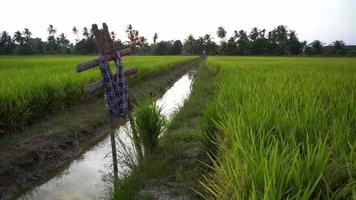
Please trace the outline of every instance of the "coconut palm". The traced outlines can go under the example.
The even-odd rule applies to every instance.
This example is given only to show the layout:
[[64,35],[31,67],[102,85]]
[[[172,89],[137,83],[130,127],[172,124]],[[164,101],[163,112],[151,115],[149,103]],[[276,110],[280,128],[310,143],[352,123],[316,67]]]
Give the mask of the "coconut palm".
[[21,32],[20,31],[16,31],[14,34],[14,38],[13,36],[14,41],[16,41],[19,45],[23,45],[24,38],[23,37]]
[[206,42],[211,40],[211,35],[209,34],[205,34],[204,37],[204,41]]
[[222,40],[224,40],[226,36],[226,30],[221,26],[219,27],[218,28],[218,29],[216,33],[218,37]]
[[113,31],[112,30],[110,34],[113,41],[117,40],[116,39],[116,33]]
[[132,47],[134,47],[138,45],[139,43],[140,45],[139,31],[133,29],[132,25],[130,24],[127,26],[127,30],[126,30],[129,41],[126,42]]
[[147,43],[147,39],[143,36],[139,36],[138,39],[138,43],[141,48]]
[[340,40],[335,40],[337,41],[332,42],[332,44],[335,50],[342,50],[343,49],[345,45],[344,41]]
[[153,37],[153,41],[155,45],[158,38],[158,34],[156,32]]
[[47,32],[48,30],[50,37],[51,35],[54,36],[55,35],[57,31],[54,27],[54,26],[50,24],[48,28],[47,27]]
[[78,32],[79,32],[77,28],[76,27],[75,25],[72,29],[73,34],[77,36],[77,41],[79,41],[79,37]]
[[323,43],[319,40],[315,40],[311,43],[310,44],[311,48],[312,46],[313,54],[314,54],[318,55],[322,53],[323,45]]
[[32,33],[30,32],[28,28],[25,28],[23,32],[24,37],[26,42],[29,42],[31,38]]
[[61,33],[59,37],[60,44],[64,46],[70,45],[69,44],[70,42],[64,34],[65,33]]
[[87,38],[88,40],[90,35],[88,30],[87,27],[84,27],[83,30],[83,36]]
[[8,54],[12,53],[14,48],[15,48],[15,46],[13,42],[11,37],[8,32],[4,31],[3,30],[0,34],[0,54]]
[[260,33],[260,32],[257,27],[253,27],[249,35],[249,38],[253,41],[254,41],[259,37]]

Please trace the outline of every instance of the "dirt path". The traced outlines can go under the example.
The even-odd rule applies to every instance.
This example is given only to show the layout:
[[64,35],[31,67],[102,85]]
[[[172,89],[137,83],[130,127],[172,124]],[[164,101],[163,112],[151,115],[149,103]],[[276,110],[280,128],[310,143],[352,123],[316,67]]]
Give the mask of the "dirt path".
[[[16,198],[16,195],[27,189],[45,182],[55,175],[59,171],[65,169],[72,160],[78,157],[91,146],[95,144],[106,136],[109,130],[107,123],[107,115],[103,100],[104,99],[100,98],[94,102],[81,105],[75,107],[70,110],[52,116],[47,120],[39,124],[34,125],[23,133],[6,137],[0,139],[0,199],[9,199]],[[131,86],[130,93],[134,95],[140,94],[149,94],[157,92],[161,93],[178,78],[189,70],[195,67],[201,60],[197,60],[186,64],[174,67],[168,72],[160,75],[152,79],[145,80]]]

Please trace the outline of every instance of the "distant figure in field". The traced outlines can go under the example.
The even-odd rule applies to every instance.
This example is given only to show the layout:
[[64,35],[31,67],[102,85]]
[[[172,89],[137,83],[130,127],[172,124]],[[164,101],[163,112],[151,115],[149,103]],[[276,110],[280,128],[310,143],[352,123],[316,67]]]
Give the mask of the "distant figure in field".
[[205,49],[203,49],[200,56],[201,56],[202,59],[206,58],[206,53]]

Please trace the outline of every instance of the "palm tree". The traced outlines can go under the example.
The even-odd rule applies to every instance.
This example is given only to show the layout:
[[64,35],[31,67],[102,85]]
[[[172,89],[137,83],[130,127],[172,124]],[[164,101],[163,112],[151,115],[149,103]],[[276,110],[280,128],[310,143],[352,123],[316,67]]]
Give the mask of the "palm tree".
[[126,32],[130,32],[133,28],[131,24],[129,24],[128,23]]
[[53,25],[50,24],[48,28],[47,27],[47,32],[48,30],[50,37],[51,35],[54,36],[55,35],[57,31],[56,30]]
[[69,44],[69,40],[67,38],[64,34],[65,33],[61,33],[59,37],[60,44],[64,45],[65,46]]
[[323,45],[323,43],[319,40],[315,40],[311,43],[310,44],[311,48],[312,46],[313,52],[314,54],[318,55],[322,53]]
[[156,32],[153,37],[153,41],[155,45],[158,38],[158,34]]
[[138,42],[141,48],[147,43],[147,39],[143,36],[139,36],[138,38]]
[[204,41],[206,42],[211,40],[211,35],[209,34],[205,34],[204,37]]
[[219,27],[218,28],[218,29],[216,33],[218,37],[222,40],[225,39],[226,35],[226,30],[221,26]]
[[345,46],[345,45],[344,41],[340,40],[335,40],[337,41],[332,42],[333,46],[338,49],[339,49]]
[[9,34],[8,32],[4,31],[0,33],[0,49],[2,49],[2,53],[7,54],[9,54],[13,52],[14,47],[15,47],[10,35]]
[[260,33],[260,32],[257,27],[253,27],[249,35],[249,38],[253,41],[254,41],[259,37]]
[[83,36],[87,38],[88,39],[89,39],[89,35],[90,35],[88,30],[87,27],[84,27],[83,30]]
[[344,41],[340,40],[335,40],[337,41],[332,42],[332,44],[334,48],[334,50],[337,55],[342,54],[343,54],[345,45]]
[[24,38],[22,37],[22,33],[19,31],[17,31],[14,33],[14,37],[13,37],[16,42],[20,45],[23,45]]
[[130,23],[127,27],[127,30],[126,30],[129,41],[126,42],[132,47],[134,47],[141,42],[138,41],[140,40],[139,36],[139,32],[137,30],[133,30],[133,28],[131,24]]
[[25,41],[28,42],[30,41],[32,33],[30,32],[28,28],[25,28],[23,34],[25,37]]
[[72,29],[73,34],[77,36],[77,41],[79,41],[79,37],[78,32],[79,32],[76,27],[75,25]]
[[235,39],[244,40],[248,40],[247,32],[243,30],[238,31],[236,30],[235,29],[233,38]]
[[69,48],[70,41],[68,40],[64,34],[65,33],[61,33],[59,37],[57,39],[57,44],[58,44],[60,48],[59,50],[62,50],[62,53],[66,53],[68,48]]
[[117,40],[116,39],[116,34],[113,30],[110,34],[113,41]]
[[184,48],[188,54],[193,54],[200,53],[198,48],[197,45],[198,47],[197,41],[191,33],[184,42]]

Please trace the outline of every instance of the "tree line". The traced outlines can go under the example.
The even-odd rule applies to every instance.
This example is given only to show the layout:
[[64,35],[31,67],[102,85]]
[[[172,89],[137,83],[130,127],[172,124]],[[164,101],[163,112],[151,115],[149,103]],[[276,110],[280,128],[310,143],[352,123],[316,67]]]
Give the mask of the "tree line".
[[[337,40],[328,45],[319,40],[315,40],[309,43],[306,41],[300,41],[295,31],[287,29],[285,25],[280,25],[268,32],[264,29],[260,29],[255,27],[249,32],[242,30],[235,30],[229,38],[225,29],[221,26],[217,28],[216,36],[221,40],[218,44],[210,34],[206,34],[196,38],[190,34],[184,41],[176,40],[158,41],[158,33],[153,34],[153,43],[149,44],[144,36],[140,36],[139,31],[134,29],[131,24],[126,27],[127,41],[122,41],[116,38],[116,32],[110,32],[117,50],[129,47],[134,49],[135,54],[142,54],[159,55],[200,54],[203,50],[210,55],[351,55],[356,56],[356,48],[348,48],[342,40]],[[64,33],[57,34],[57,30],[53,25],[49,25],[47,29],[48,35],[46,42],[39,38],[33,38],[30,30],[26,28],[22,31],[16,31],[12,37],[8,32],[4,31],[0,32],[0,54],[18,54],[22,55],[41,54],[93,54],[97,53],[97,49],[93,32],[84,26],[80,31],[77,27],[73,27],[72,32],[76,38],[74,43],[70,42]]]

